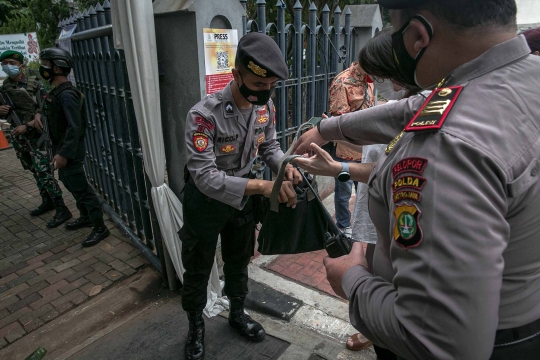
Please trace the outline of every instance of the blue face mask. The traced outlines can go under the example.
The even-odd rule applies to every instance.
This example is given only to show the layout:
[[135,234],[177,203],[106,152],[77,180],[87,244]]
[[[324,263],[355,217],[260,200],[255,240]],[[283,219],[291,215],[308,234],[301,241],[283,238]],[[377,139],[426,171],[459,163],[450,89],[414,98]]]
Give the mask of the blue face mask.
[[19,75],[20,71],[20,67],[15,65],[2,65],[2,70],[9,76],[13,77]]

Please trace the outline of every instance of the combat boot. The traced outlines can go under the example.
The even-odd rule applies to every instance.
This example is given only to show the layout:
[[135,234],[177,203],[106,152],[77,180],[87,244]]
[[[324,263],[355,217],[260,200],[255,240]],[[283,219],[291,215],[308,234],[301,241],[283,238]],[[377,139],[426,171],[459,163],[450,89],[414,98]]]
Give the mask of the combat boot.
[[41,193],[42,203],[35,209],[30,212],[31,217],[32,216],[38,216],[44,214],[44,213],[55,209],[55,204],[46,191],[45,191]]
[[56,212],[54,216],[46,225],[49,228],[55,228],[59,226],[68,220],[72,218],[72,215],[68,208],[66,207],[62,198],[63,197],[59,197],[54,199],[55,206],[56,208]]
[[110,231],[104,223],[103,219],[100,218],[93,221],[93,227],[92,231],[88,237],[83,241],[82,246],[85,247],[89,247],[93,246],[97,244],[102,240],[106,238],[110,235]]
[[80,217],[73,221],[66,223],[65,226],[66,230],[77,230],[81,228],[87,227],[91,227],[94,225],[89,217],[90,216],[83,216],[81,215]]
[[265,337],[265,331],[261,324],[252,319],[252,318],[244,312],[244,298],[236,297],[229,297],[230,305],[228,321],[230,326],[234,328],[243,336],[249,340],[255,342],[261,342]]
[[184,352],[186,360],[196,360],[203,359],[204,355],[204,343],[205,327],[203,318],[201,310],[196,312],[187,312],[189,323],[189,329],[187,341],[185,345]]

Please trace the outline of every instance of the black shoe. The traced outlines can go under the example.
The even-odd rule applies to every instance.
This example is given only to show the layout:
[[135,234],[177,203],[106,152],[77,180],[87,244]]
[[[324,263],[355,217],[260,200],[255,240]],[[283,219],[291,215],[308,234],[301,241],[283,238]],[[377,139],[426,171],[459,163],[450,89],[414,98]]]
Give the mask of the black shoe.
[[55,228],[59,226],[68,220],[72,218],[72,214],[71,213],[67,207],[63,206],[63,208],[56,208],[56,213],[54,216],[46,225],[49,228]]
[[38,216],[55,209],[56,207],[54,203],[47,194],[46,196],[42,196],[42,203],[35,209],[30,212],[31,217],[32,216]]
[[249,340],[255,342],[259,342],[265,339],[265,331],[261,324],[252,319],[249,315],[245,314],[244,309],[244,299],[239,297],[229,297],[230,305],[229,316],[228,320],[230,326],[234,328],[243,336]]
[[66,230],[75,230],[86,227],[92,227],[93,223],[92,222],[88,216],[80,216],[79,218],[71,222],[66,223],[65,226]]
[[99,227],[94,227],[92,231],[88,237],[83,241],[82,246],[85,247],[89,247],[93,246],[97,244],[102,240],[106,238],[110,235],[110,232],[108,228],[104,225]]
[[187,312],[189,323],[189,329],[187,341],[185,345],[184,352],[186,360],[199,360],[204,358],[204,342],[205,328],[204,321],[202,316],[202,312]]

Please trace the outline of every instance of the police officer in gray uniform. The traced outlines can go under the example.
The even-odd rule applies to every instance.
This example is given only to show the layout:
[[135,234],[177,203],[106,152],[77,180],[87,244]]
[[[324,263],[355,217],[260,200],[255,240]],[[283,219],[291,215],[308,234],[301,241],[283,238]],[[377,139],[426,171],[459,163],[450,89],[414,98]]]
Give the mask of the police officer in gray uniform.
[[[187,150],[187,178],[183,203],[184,225],[179,235],[182,241],[182,260],[185,268],[182,298],[182,304],[190,323],[185,352],[186,359],[201,359],[204,355],[204,322],[201,314],[206,304],[207,284],[213,264],[218,237],[221,234],[221,246],[224,263],[225,286],[224,291],[230,301],[229,324],[250,341],[263,341],[265,334],[263,327],[244,313],[244,300],[248,292],[248,275],[247,266],[254,253],[254,237],[255,223],[253,215],[254,207],[251,195],[262,194],[269,198],[272,191],[273,182],[248,178],[254,158],[259,154],[270,169],[277,173],[279,161],[283,155],[276,138],[274,105],[270,97],[278,80],[288,78],[288,70],[279,48],[273,39],[263,33],[250,33],[239,40],[233,73],[234,79],[223,90],[207,96],[191,109],[186,120],[185,135]],[[296,196],[292,184],[301,181],[300,173],[289,164],[286,173],[286,180],[281,188],[279,198],[290,206],[295,206]]]
[[374,275],[368,273],[362,247],[355,246],[350,255],[325,261],[329,280],[335,290],[350,301],[351,323],[375,344],[388,349],[402,359],[538,359],[540,355],[540,271],[539,220],[540,186],[540,118],[538,114],[540,94],[540,58],[531,55],[524,36],[516,36],[516,6],[514,0],[379,0],[380,5],[389,7],[394,28],[393,47],[397,65],[407,82],[426,88],[439,83],[430,98],[414,97],[392,104],[322,121],[319,129],[312,130],[300,140],[296,152],[301,153],[329,140],[345,140],[355,144],[391,143],[369,179],[369,211],[379,236],[374,257]]

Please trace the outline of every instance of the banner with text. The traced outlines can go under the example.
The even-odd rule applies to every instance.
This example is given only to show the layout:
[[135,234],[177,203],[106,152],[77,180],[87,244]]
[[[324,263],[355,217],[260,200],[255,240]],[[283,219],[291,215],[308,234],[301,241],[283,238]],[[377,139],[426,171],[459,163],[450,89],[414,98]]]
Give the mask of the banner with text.
[[[40,50],[38,42],[36,32],[32,32],[30,33],[24,33],[14,34],[0,35],[0,54],[8,50],[12,50],[20,52],[27,60],[27,62],[35,61],[39,61],[39,54]],[[0,68],[0,79],[7,76]]]
[[211,94],[223,89],[233,77],[232,72],[234,65],[238,40],[237,30],[233,29],[217,29],[203,28],[204,38],[205,63],[206,75],[206,93]]

